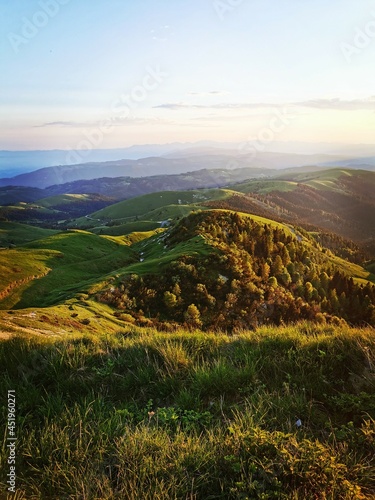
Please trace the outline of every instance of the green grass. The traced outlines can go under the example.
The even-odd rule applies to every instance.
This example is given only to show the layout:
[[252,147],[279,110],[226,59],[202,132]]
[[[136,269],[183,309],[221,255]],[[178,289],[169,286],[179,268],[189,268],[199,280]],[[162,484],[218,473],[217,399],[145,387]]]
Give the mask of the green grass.
[[30,286],[34,280],[39,279],[48,274],[50,270],[50,262],[58,257],[58,252],[42,250],[38,252],[21,249],[16,250],[2,250],[0,254],[0,304],[2,308],[9,308],[16,304],[20,299],[24,290]]
[[224,199],[230,196],[230,191],[222,189],[201,189],[203,190],[179,191],[164,191],[141,196],[115,204],[92,214],[91,217],[94,219],[122,219],[126,217],[130,217],[141,216],[149,212],[171,205],[182,205],[197,204],[211,200]]
[[[287,183],[294,184],[297,188],[298,184],[305,185],[320,191],[330,191],[342,194],[350,194],[351,188],[361,196],[364,186],[367,191],[372,186],[375,190],[375,177],[373,172],[357,169],[353,170],[349,168],[336,167],[327,169],[323,168],[315,171],[294,174],[290,172],[281,174],[276,181],[270,179],[269,184],[271,187],[273,182],[281,184],[274,187],[280,191],[289,190]],[[266,186],[262,194],[265,194],[274,190],[267,191]],[[352,180],[351,183],[345,182],[349,176]],[[286,189],[281,188],[283,183]],[[265,181],[265,187],[269,181]],[[250,189],[252,184],[250,181],[249,185]]]
[[68,205],[72,203],[76,203],[78,201],[89,201],[92,199],[92,195],[88,194],[61,194],[63,195],[58,195],[40,199],[36,203],[37,205],[42,206],[48,208],[56,206],[64,205]]
[[238,211],[218,209],[213,209],[212,212],[223,212],[238,213],[242,217],[246,218],[250,218],[258,223],[262,225],[266,224],[273,228],[277,228],[282,229],[286,234],[291,234],[296,237],[293,227],[283,223],[277,222],[271,219],[251,214]]
[[121,224],[114,226],[99,226],[91,228],[90,231],[96,234],[100,234],[112,236],[127,236],[131,237],[132,233],[152,233],[161,226],[160,222],[145,220],[140,221],[128,222],[127,223]]
[[5,247],[11,244],[19,245],[35,240],[53,235],[57,233],[57,231],[44,229],[24,224],[17,223],[13,222],[4,222],[0,221],[0,247]]
[[142,262],[131,264],[122,269],[117,269],[117,274],[126,275],[135,273],[140,275],[151,274],[160,274],[170,263],[183,256],[190,255],[197,255],[204,256],[208,255],[214,251],[211,245],[207,244],[202,236],[197,236],[179,244],[170,249],[164,248],[164,243],[161,235],[157,235],[152,238],[144,241],[132,247],[142,258]]
[[341,272],[345,275],[353,277],[354,281],[361,283],[365,285],[369,282],[375,283],[375,275],[374,270],[368,269],[334,255],[328,255],[328,260]]
[[[58,232],[39,229],[17,224],[3,223],[2,228],[9,235],[17,235],[17,242],[27,242],[14,249],[0,250],[0,305],[1,309],[47,306],[64,302],[80,293],[86,293],[90,290],[102,287],[110,277],[117,277],[134,273],[141,275],[162,273],[170,263],[185,255],[206,256],[214,249],[201,234],[170,248],[165,248],[162,229],[158,231],[138,231],[134,234],[127,235],[121,226],[115,226],[110,234],[97,235],[86,231],[75,230]],[[327,253],[324,259],[349,276],[353,276],[355,280],[365,284],[369,280],[374,281],[374,275],[360,267]],[[287,233],[295,235],[295,230],[288,226],[265,218],[247,214],[239,214],[244,217],[249,217],[261,224],[265,224],[282,229]],[[155,229],[153,225],[144,227],[144,222],[139,221],[134,223],[132,229]],[[319,252],[306,240],[304,243],[311,252]],[[194,205],[184,207],[174,206],[176,210],[184,208],[190,213]]]
[[162,207],[151,211],[144,214],[143,218],[147,220],[162,221],[173,219],[181,218],[187,216],[193,211],[199,210],[203,210],[207,209],[207,208],[198,204],[182,205],[171,204]]
[[[127,218],[121,219],[116,219],[116,225],[112,226],[98,226],[90,228],[91,232],[98,234],[117,235],[130,235],[135,232],[150,232],[159,228],[161,228],[162,223],[178,219],[184,217],[197,210],[207,210],[207,207],[192,204],[190,205],[168,205],[151,211],[141,216],[141,220],[134,220],[126,222]],[[96,221],[88,221],[94,224]],[[76,224],[77,220],[73,223]]]
[[160,230],[155,231],[135,232],[125,235],[116,236],[108,235],[102,235],[102,237],[111,241],[125,245],[130,246],[136,243],[140,242],[153,236],[164,230]]
[[19,204],[15,205],[11,205],[4,207],[0,207],[1,209],[5,208],[3,209],[16,212],[30,211],[32,209],[36,219],[38,215],[53,213],[56,211],[54,209],[50,209],[46,207],[40,206],[36,203],[28,203],[20,202]]
[[14,307],[18,308],[51,305],[65,300],[89,288],[105,275],[135,260],[131,249],[121,241],[115,241],[83,231],[66,231],[28,243],[14,250],[2,250],[1,255],[1,273],[0,284],[4,289],[11,287],[11,292],[3,297],[0,306],[4,309]]
[[[356,178],[373,184],[375,189],[375,181],[373,172],[362,170],[353,170],[342,168],[331,168],[320,172],[306,173],[296,175],[293,179],[296,183],[301,183],[319,190],[342,191],[342,188],[339,182],[341,177],[351,177],[355,176]],[[284,176],[290,177],[290,174],[284,174]]]
[[[132,327],[110,328],[104,333],[84,331],[52,337],[26,335],[13,337],[0,343],[0,389],[3,395],[11,389],[16,391],[17,411],[17,485],[20,498],[31,500],[63,498],[112,499],[234,499],[371,499],[375,494],[375,461],[373,451],[375,429],[374,362],[375,342],[372,330],[319,326],[304,323],[286,328],[264,328],[230,337],[224,334],[180,331],[166,333]],[[7,449],[3,440],[0,455],[1,470],[6,471]],[[4,397],[1,426],[6,429]],[[1,476],[0,488],[5,491],[5,476]],[[297,418],[302,420],[301,428],[296,427]]]
[[[119,328],[123,327],[127,323],[113,315],[113,311],[110,307],[90,300],[88,295],[83,293],[74,298],[66,301],[60,305],[56,305],[43,308],[27,308],[18,310],[4,311],[0,311],[0,338],[8,337],[14,334],[32,334],[46,336],[54,338],[61,338],[64,336],[79,333],[92,335],[103,332],[112,333],[118,332]],[[91,288],[95,291],[95,285]]]
[[296,182],[277,180],[264,180],[260,181],[258,180],[256,181],[250,181],[243,183],[238,184],[234,186],[235,190],[242,193],[252,193],[267,194],[276,191],[287,192],[295,190],[298,187]]

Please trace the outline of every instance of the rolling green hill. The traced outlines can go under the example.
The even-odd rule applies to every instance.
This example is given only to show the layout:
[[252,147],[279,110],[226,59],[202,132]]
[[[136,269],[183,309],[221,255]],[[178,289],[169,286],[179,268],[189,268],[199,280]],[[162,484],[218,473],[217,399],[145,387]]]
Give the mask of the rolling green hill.
[[149,194],[126,200],[112,205],[104,209],[73,221],[69,225],[69,227],[76,227],[84,229],[88,229],[96,233],[114,235],[129,234],[133,231],[148,231],[161,227],[164,221],[181,218],[198,209],[205,209],[204,204],[209,201],[214,200],[223,200],[233,195],[233,191],[226,189],[204,189],[200,190],[180,191],[163,191]]
[[[204,286],[213,305],[197,309],[204,327],[247,326],[269,321],[288,321],[300,315],[308,319],[318,316],[324,321],[337,315],[357,324],[361,321],[373,322],[372,301],[367,282],[375,279],[370,272],[359,265],[360,252],[348,243],[317,231],[310,234],[292,226],[296,221],[311,228],[314,220],[322,227],[334,221],[336,232],[359,231],[375,227],[369,208],[374,202],[374,196],[366,196],[366,185],[371,187],[375,174],[369,172],[333,169],[309,173],[293,173],[289,179],[269,179],[248,181],[228,189],[216,189],[184,191],[163,191],[142,196],[114,204],[73,222],[78,225],[91,225],[92,232],[72,230],[58,233],[35,230],[29,226],[5,223],[0,227],[4,248],[16,243],[17,248],[2,251],[3,274],[2,308],[57,304],[82,292],[98,293],[101,289],[106,296],[110,278],[117,276],[117,284],[134,276],[142,277],[129,285],[130,300],[137,304],[134,310],[125,307],[126,313],[133,317],[148,315],[161,316],[162,321],[184,322],[188,306],[200,302],[203,298],[193,290],[199,285]],[[79,203],[104,201],[94,195],[60,195],[40,201],[44,211]],[[179,269],[173,279],[181,280],[186,288],[180,298],[176,297],[176,307],[167,310],[165,293],[173,293],[171,269]],[[231,294],[235,297],[231,313],[226,314],[223,324],[220,315]],[[365,302],[366,313],[355,315],[356,302],[365,300],[366,293],[371,303]],[[243,279],[252,283],[253,293],[230,283]],[[280,303],[278,312],[263,314],[259,308],[267,308],[278,299]],[[328,275],[328,283],[338,274],[332,290],[320,284],[323,274]],[[291,308],[291,299],[300,301],[298,313]],[[226,278],[220,288],[215,281],[219,275]],[[180,275],[183,265],[196,270]],[[250,303],[236,297],[240,292],[249,297]],[[145,289],[151,290],[150,298],[140,297]],[[202,276],[202,283],[195,283],[194,272]],[[117,307],[118,299],[109,295],[107,299]],[[352,257],[352,263],[338,256]],[[25,210],[25,204],[16,209]],[[133,231],[140,236],[132,238]],[[342,295],[335,297],[333,290]],[[275,263],[281,255],[282,262]],[[372,232],[366,235],[371,240]],[[112,294],[117,295],[116,286]]]
[[48,208],[65,207],[65,209],[74,204],[81,204],[87,206],[91,203],[99,201],[105,201],[107,202],[111,200],[105,197],[93,194],[63,194],[40,199],[39,199],[37,203],[40,206]]
[[[242,169],[230,171],[219,170],[194,172],[175,176],[159,176],[135,179],[128,178],[87,181],[78,182],[77,186],[65,185],[68,193],[70,189],[78,194],[57,194],[33,204],[24,204],[0,208],[0,218],[57,228],[64,227],[89,229],[99,234],[122,235],[136,231],[156,229],[161,221],[186,216],[191,209],[219,208],[245,212],[301,226],[310,231],[319,231],[333,233],[344,239],[353,241],[372,259],[375,255],[375,203],[374,198],[375,172],[342,168],[321,169],[312,167],[278,172],[269,171],[270,178],[259,179],[260,174],[264,176],[268,172]],[[182,186],[189,188],[209,184],[219,186],[229,186],[229,189],[211,189],[189,191],[173,190]],[[93,189],[117,199],[124,197],[131,199],[111,205],[111,199],[102,195],[89,194]],[[254,178],[243,181],[246,172]],[[136,197],[137,193],[141,194],[152,190],[156,192]],[[234,184],[236,179],[241,180],[241,184]]]
[[6,247],[10,245],[16,245],[25,243],[33,240],[38,239],[56,234],[57,231],[40,228],[24,224],[21,224],[13,222],[6,222],[0,221],[0,247]]
[[82,216],[107,206],[114,202],[110,198],[95,194],[64,194],[40,199],[40,200],[28,203],[20,202],[16,205],[0,206],[0,218],[11,220],[23,221],[34,224],[45,225],[53,225],[57,226],[68,219]]
[[[310,231],[331,233],[341,238],[354,241],[361,248],[357,250],[359,262],[359,254],[366,252],[370,258],[375,256],[375,189],[375,172],[345,169],[340,169],[315,169],[311,172],[299,171],[284,173],[278,178],[248,180],[239,184],[231,185],[229,189],[178,191],[162,191],[126,200],[73,221],[69,226],[92,230],[96,233],[113,235],[130,234],[133,230],[138,231],[156,229],[164,220],[180,218],[197,209],[203,210],[215,208],[245,212],[283,222],[301,226]],[[341,255],[347,255],[344,250]]]
[[297,188],[297,182],[278,180],[266,180],[254,181],[254,180],[234,185],[234,191],[242,193],[252,193],[267,194],[271,192],[276,191],[285,192],[292,191]]
[[5,187],[0,187],[0,206],[8,205],[12,205],[16,204],[20,202],[33,202],[44,196],[44,191],[43,189],[27,187],[11,186]]
[[361,170],[337,169],[330,169],[321,171],[290,174],[283,174],[277,179],[254,180],[232,186],[233,191],[238,191],[246,196],[241,198],[235,195],[231,198],[225,200],[208,202],[211,207],[231,209],[264,216],[281,221],[299,225],[306,229],[333,233],[347,240],[352,240],[365,249],[372,259],[375,255],[375,173]]
[[131,248],[120,240],[114,241],[108,238],[81,231],[65,231],[21,245],[11,250],[2,250],[0,254],[1,276],[1,295],[0,308],[5,309],[13,307],[19,308],[35,307],[60,303],[93,285],[106,274],[135,260]]
[[90,215],[95,219],[121,219],[128,217],[140,216],[166,206],[174,205],[175,206],[181,205],[200,204],[206,201],[217,199],[224,199],[230,196],[230,191],[222,189],[212,189],[208,190],[204,189],[202,190],[180,191],[162,191],[142,196],[121,202],[99,211]]
[[[39,237],[9,250],[1,250],[0,261],[3,267],[1,308],[18,308],[57,304],[86,292],[118,307],[118,289],[130,287],[123,302],[133,301],[135,308],[124,306],[125,313],[135,318],[147,315],[155,318],[160,315],[163,321],[184,322],[189,304],[200,305],[204,308],[199,310],[200,322],[206,327],[234,328],[238,326],[245,327],[270,321],[292,321],[300,317],[308,319],[318,317],[325,321],[336,315],[340,316],[356,324],[361,321],[370,323],[374,320],[371,293],[368,282],[375,277],[362,267],[342,259],[322,247],[315,238],[288,225],[262,217],[228,210],[208,209],[193,212],[196,204],[187,205],[187,216],[182,218],[171,227],[157,232],[140,233],[135,237],[123,238],[123,225],[117,237],[114,226],[112,235],[98,235],[85,231],[75,230],[56,233],[40,232]],[[165,294],[173,294],[176,307],[167,308]],[[355,313],[355,306],[360,299],[366,311]],[[180,296],[174,292],[173,280],[180,284]],[[226,200],[233,195],[229,192],[216,192]],[[26,238],[25,226],[14,227]],[[196,200],[196,193],[190,191],[189,200]],[[160,196],[151,198],[154,205],[160,202]],[[203,287],[202,296],[197,291],[198,285]],[[271,310],[276,302],[280,303],[277,310]],[[110,281],[116,276],[116,287]],[[222,312],[227,308],[227,314],[222,318]],[[150,207],[144,202],[142,210]],[[167,193],[172,197],[180,193]],[[144,224],[140,221],[128,224]],[[155,210],[163,211],[169,206]],[[176,210],[185,206],[177,205]]]
[[343,318],[354,324],[366,323],[375,325],[375,288],[371,283],[375,278],[371,273],[360,266],[341,259],[322,247],[307,233],[301,233],[292,227],[256,216],[223,210],[209,210],[190,214],[170,229],[134,245],[133,249],[138,252],[139,262],[118,270],[116,284],[104,285],[96,295],[98,300],[112,305],[119,312],[143,321],[145,312],[155,322],[191,323],[199,327],[229,329],[254,327],[268,322],[275,323],[295,321],[302,318],[323,321],[336,321],[335,316]]

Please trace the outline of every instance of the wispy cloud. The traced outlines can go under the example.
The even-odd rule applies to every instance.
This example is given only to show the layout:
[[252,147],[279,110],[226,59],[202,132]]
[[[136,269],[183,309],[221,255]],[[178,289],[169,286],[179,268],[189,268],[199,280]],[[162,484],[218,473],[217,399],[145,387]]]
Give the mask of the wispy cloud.
[[49,122],[37,125],[34,125],[33,128],[55,127],[78,127],[87,126],[87,123],[71,121],[56,121],[52,122]]
[[172,110],[189,109],[250,109],[269,108],[273,108],[281,104],[267,103],[229,103],[207,104],[192,104],[180,102],[181,103],[166,103],[153,107],[157,108],[168,109]]
[[188,95],[191,96],[208,97],[219,96],[230,95],[230,92],[219,90],[211,90],[213,91],[203,92],[196,92],[194,91],[188,92]]
[[163,119],[156,117],[135,117],[127,118],[115,117],[114,117],[100,121],[83,122],[67,121],[62,121],[48,122],[36,125],[31,128],[67,127],[68,128],[89,128],[101,126],[105,121],[109,125],[115,127],[130,125],[157,124],[157,125],[174,123],[174,121]]
[[311,100],[295,103],[294,104],[298,106],[320,109],[345,110],[375,110],[375,96],[371,96],[371,97],[363,99],[347,100],[342,100],[338,98],[326,99],[319,99]]
[[235,109],[240,110],[273,108],[283,106],[292,106],[319,109],[332,110],[344,110],[348,111],[367,110],[371,111],[375,109],[375,96],[371,96],[371,97],[363,99],[347,100],[343,100],[339,98],[325,99],[314,99],[310,100],[284,103],[267,103],[263,102],[241,103],[229,103],[207,104],[191,104],[182,102],[172,103],[165,103],[154,107],[157,108],[173,110],[192,109]]

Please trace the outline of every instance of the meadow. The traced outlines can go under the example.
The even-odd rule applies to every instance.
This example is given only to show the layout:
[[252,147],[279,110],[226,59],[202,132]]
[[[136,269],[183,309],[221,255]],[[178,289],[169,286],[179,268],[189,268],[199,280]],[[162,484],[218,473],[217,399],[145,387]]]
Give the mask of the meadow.
[[[129,325],[100,331],[49,335],[15,335],[0,343],[1,393],[5,394],[10,388],[16,392],[17,409],[17,499],[221,499],[372,499],[375,494],[375,458],[373,453],[375,433],[375,342],[373,330],[302,323],[285,327],[263,327],[253,332],[243,331],[233,335],[179,329],[170,333]],[[7,449],[3,438],[0,458],[2,471],[6,469]],[[6,428],[5,413],[1,411],[2,429]],[[7,490],[3,474],[0,488]]]

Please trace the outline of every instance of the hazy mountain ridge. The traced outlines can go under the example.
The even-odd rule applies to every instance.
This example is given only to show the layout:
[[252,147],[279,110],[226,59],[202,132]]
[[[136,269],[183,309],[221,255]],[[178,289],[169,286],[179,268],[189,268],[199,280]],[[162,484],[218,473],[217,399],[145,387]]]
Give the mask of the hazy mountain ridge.
[[[128,159],[95,163],[93,162],[74,165],[63,165],[44,168],[10,178],[0,179],[0,186],[16,185],[43,188],[57,184],[62,184],[79,180],[88,180],[103,177],[135,177],[157,175],[176,174],[205,169],[235,169],[248,168],[269,169],[273,170],[315,165],[320,166],[336,166],[346,162],[355,165],[355,160],[341,156],[317,155],[308,155],[266,152],[255,152],[242,154],[237,150],[226,150],[215,148],[191,148],[186,150],[178,151],[163,157],[149,157],[136,160]],[[358,163],[363,164],[362,158]]]
[[179,174],[138,177],[101,177],[92,179],[72,181],[68,183],[53,185],[38,191],[39,188],[31,188],[11,186],[0,187],[0,201],[5,200],[2,204],[16,203],[24,200],[25,195],[30,192],[36,193],[32,201],[36,201],[40,198],[62,194],[71,194],[96,193],[120,200],[160,190],[170,190],[191,189],[211,187],[218,187],[223,185],[242,181],[250,178],[276,175],[280,171],[254,168],[243,168],[230,170],[222,169],[205,169]]
[[[141,144],[128,147],[107,149],[77,150],[31,150],[20,151],[0,150],[0,177],[9,177],[47,167],[72,164],[113,161],[118,161],[122,158],[134,160],[151,156],[177,157],[183,151],[195,155],[197,151],[207,150],[224,153],[231,150],[236,157],[244,148],[244,144],[233,142],[200,141],[192,143],[177,142],[166,144]],[[375,147],[371,144],[314,143],[302,142],[285,142],[275,141],[266,148],[266,152],[272,152],[306,155],[325,155],[344,156],[348,158],[375,158]],[[245,148],[255,148],[260,146],[254,141],[248,141]],[[373,160],[368,163],[373,164]]]

